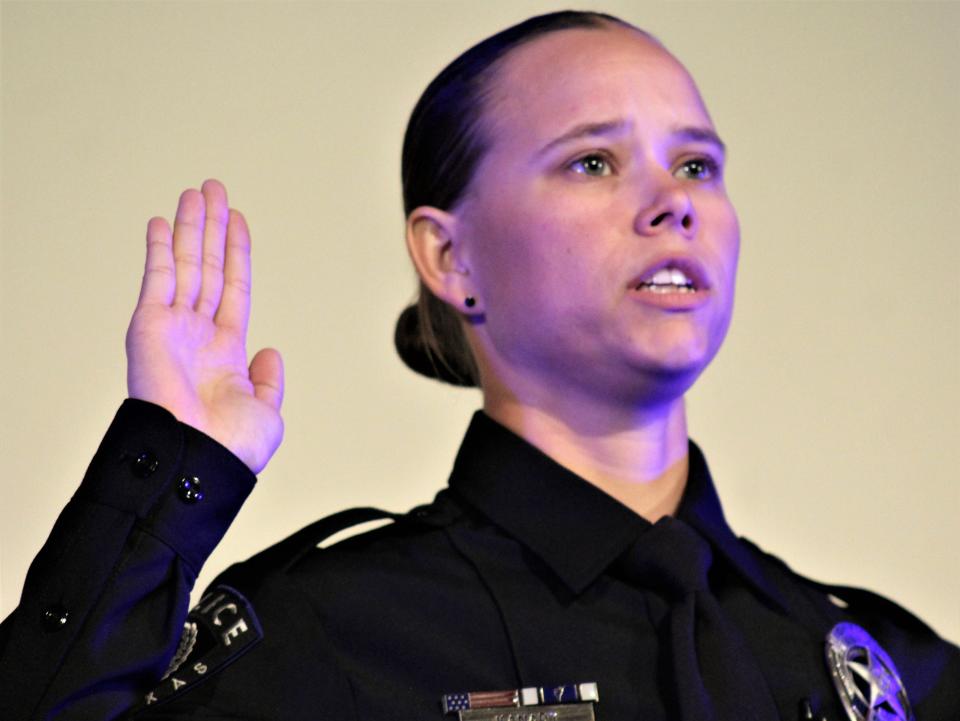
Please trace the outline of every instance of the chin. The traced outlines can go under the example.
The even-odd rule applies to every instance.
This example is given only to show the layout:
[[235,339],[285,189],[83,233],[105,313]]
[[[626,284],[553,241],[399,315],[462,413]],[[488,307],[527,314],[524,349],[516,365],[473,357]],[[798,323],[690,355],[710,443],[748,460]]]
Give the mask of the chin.
[[661,368],[666,372],[687,373],[694,372],[698,374],[712,360],[720,344],[713,343],[707,334],[694,332],[680,332],[682,333],[658,334],[653,338],[644,338],[637,344],[635,355],[637,361],[653,368]]
[[666,352],[651,354],[648,350],[637,355],[630,364],[634,382],[643,396],[647,398],[656,397],[658,401],[672,400],[685,394],[705,370],[716,353],[716,348],[682,346],[670,349]]
[[642,371],[638,370],[630,380],[625,383],[618,395],[621,401],[626,400],[636,407],[648,407],[666,405],[682,399],[696,381],[703,369],[696,370],[690,369],[682,371],[672,369],[660,368],[652,369],[648,367]]
[[702,373],[718,352],[726,331],[726,323],[721,328],[714,322],[701,324],[683,323],[673,323],[656,328],[649,328],[633,338],[634,359],[638,365],[655,374],[670,376],[690,376],[694,379]]

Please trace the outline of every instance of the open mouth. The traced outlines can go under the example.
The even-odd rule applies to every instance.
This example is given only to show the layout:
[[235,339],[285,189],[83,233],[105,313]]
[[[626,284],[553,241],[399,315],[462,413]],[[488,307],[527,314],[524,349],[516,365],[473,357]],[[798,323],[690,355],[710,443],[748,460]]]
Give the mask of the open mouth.
[[653,264],[631,283],[631,288],[636,291],[660,294],[692,294],[709,289],[703,270],[692,260],[669,258]]
[[648,291],[656,293],[694,293],[698,290],[695,281],[679,268],[669,266],[660,269],[653,273],[649,278],[643,279],[635,286],[635,290],[642,291]]

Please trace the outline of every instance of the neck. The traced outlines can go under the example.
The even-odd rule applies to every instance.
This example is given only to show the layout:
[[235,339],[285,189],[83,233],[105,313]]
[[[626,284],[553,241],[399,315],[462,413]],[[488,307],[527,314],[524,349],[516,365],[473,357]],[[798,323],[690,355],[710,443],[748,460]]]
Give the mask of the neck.
[[547,401],[534,404],[519,401],[510,394],[485,392],[484,409],[488,415],[520,436],[562,465],[580,476],[651,522],[676,512],[685,487],[688,468],[688,444],[684,402],[682,397],[648,406],[598,408],[583,404],[570,394],[552,394]]

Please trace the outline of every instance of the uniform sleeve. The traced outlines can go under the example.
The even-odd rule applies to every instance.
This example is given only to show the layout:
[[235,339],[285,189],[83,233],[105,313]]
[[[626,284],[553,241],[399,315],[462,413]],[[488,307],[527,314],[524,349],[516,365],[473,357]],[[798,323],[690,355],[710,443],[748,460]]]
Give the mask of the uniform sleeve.
[[255,477],[241,461],[214,440],[182,423],[157,405],[129,399],[120,408],[76,492],[66,506],[28,572],[19,606],[0,627],[0,719],[113,719],[135,703],[163,675],[179,641],[191,590],[200,568],[228,528],[255,483]]

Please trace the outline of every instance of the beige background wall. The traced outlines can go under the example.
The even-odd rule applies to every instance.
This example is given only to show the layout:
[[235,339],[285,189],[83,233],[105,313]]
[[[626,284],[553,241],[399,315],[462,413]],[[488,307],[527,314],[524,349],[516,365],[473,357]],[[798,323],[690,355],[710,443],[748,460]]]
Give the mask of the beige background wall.
[[[477,395],[436,385],[406,372],[391,350],[392,323],[414,287],[401,242],[398,158],[405,118],[426,82],[455,54],[485,35],[557,2],[2,3],[2,499],[0,503],[0,615],[15,607],[27,565],[75,486],[124,392],[123,334],[138,288],[145,221],[153,214],[172,214],[179,191],[212,175],[223,180],[254,232],[256,287],[251,346],[275,345],[285,353],[288,375],[285,442],[201,579],[324,514],[350,505],[373,504],[400,510],[429,498],[443,482]],[[913,609],[947,637],[960,641],[959,486],[960,330],[958,176],[960,4],[610,3],[601,6],[655,32],[689,65],[732,152],[728,184],[743,221],[744,242],[736,320],[724,351],[690,398],[693,436],[705,447],[734,527],[814,578],[872,587]]]

